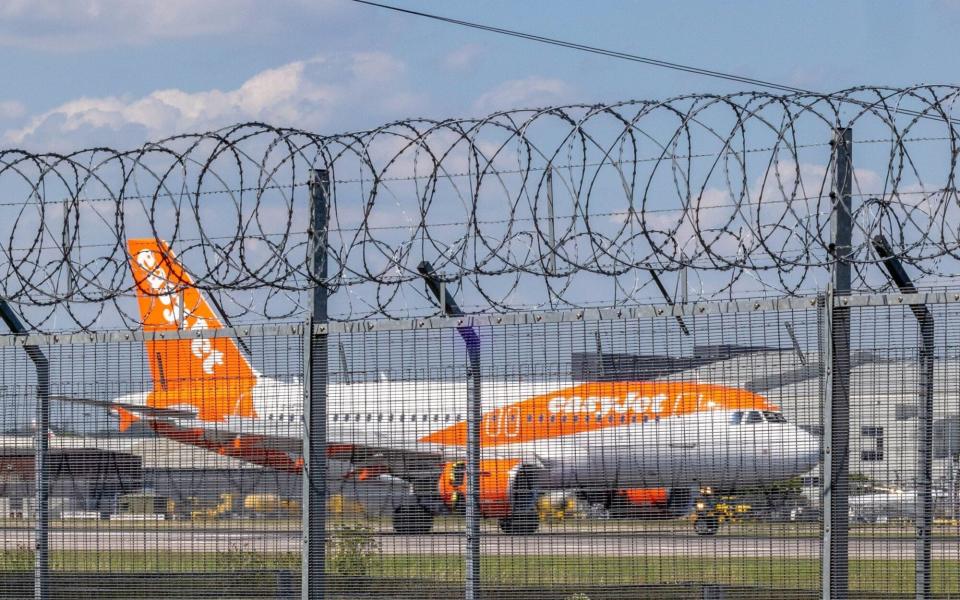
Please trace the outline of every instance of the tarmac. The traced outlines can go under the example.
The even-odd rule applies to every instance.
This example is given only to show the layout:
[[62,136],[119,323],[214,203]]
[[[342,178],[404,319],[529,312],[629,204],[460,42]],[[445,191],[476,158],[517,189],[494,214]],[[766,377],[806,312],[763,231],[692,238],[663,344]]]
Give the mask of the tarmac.
[[[514,536],[490,533],[481,536],[481,553],[489,555],[546,555],[679,557],[820,558],[821,542],[815,537],[755,536],[720,535],[707,537],[675,532],[601,533],[584,531],[576,533],[555,533]],[[202,552],[296,552],[300,549],[301,539],[299,531],[260,531],[197,529],[173,530],[125,529],[89,529],[51,530],[49,537],[50,550]],[[464,551],[465,539],[462,533],[438,533],[405,536],[386,533],[373,536],[383,554],[458,554]],[[849,558],[914,559],[915,543],[911,537],[850,537],[849,542]],[[0,548],[33,548],[32,529],[0,529]],[[955,536],[931,541],[933,559],[960,560],[960,544]]]

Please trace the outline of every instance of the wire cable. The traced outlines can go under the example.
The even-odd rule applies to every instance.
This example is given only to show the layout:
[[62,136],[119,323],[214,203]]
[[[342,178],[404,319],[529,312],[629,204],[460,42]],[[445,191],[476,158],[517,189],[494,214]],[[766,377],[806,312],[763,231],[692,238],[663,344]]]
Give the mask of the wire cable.
[[[353,2],[400,13],[424,18],[455,25],[541,43],[643,64],[734,82],[747,84],[766,89],[797,94],[818,94],[819,92],[769,81],[654,58],[533,34],[443,16],[399,7],[368,0],[352,0]],[[920,113],[897,107],[892,107],[894,112],[926,119],[941,119],[941,115]],[[871,104],[852,100],[840,96],[839,100],[853,103],[866,108],[872,108]],[[950,120],[954,124],[960,124],[960,121]]]

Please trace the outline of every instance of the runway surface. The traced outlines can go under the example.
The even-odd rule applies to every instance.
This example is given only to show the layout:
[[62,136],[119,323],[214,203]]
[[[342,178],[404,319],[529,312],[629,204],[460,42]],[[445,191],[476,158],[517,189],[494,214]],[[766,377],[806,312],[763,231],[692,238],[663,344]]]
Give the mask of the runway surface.
[[[635,534],[571,533],[523,536],[485,535],[481,537],[481,553],[493,555],[532,554],[537,555],[687,556],[710,558],[762,557],[815,558],[820,557],[820,540],[816,538],[729,536],[704,537],[671,533],[644,533]],[[300,532],[286,531],[260,532],[235,530],[227,531],[203,530],[154,530],[54,530],[49,533],[50,549],[55,550],[199,552],[294,552],[300,550]],[[406,536],[384,534],[374,536],[382,552],[388,554],[462,554],[465,545],[463,535],[455,532]],[[901,537],[849,538],[850,558],[913,559],[915,546],[913,539]],[[0,548],[33,547],[33,531],[8,529],[0,531]],[[960,560],[960,543],[954,538],[933,540],[932,558]]]

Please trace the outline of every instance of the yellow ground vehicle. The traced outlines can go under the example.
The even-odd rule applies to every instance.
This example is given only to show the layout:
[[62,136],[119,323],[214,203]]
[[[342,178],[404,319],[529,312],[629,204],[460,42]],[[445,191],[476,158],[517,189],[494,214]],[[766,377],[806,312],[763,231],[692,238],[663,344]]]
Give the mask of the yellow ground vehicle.
[[207,505],[207,501],[193,497],[187,499],[192,507],[190,514],[190,519],[213,519],[222,518],[230,516],[234,509],[234,495],[230,493],[222,493],[217,504],[211,506]]
[[565,520],[563,519],[576,518],[582,516],[582,511],[575,495],[564,492],[543,493],[537,503],[537,510],[540,522],[557,522]]
[[[267,493],[259,493],[255,494],[250,494],[245,497],[243,503],[243,508],[245,512],[257,515],[280,517],[298,516],[301,511],[301,506],[299,501],[291,499],[282,498],[275,494]],[[328,509],[332,512],[336,512],[336,498],[339,496],[333,496],[328,502]]]
[[713,535],[717,533],[721,524],[727,522],[734,523],[739,521],[750,512],[753,507],[749,504],[736,502],[736,498],[731,496],[717,497],[707,494],[696,501],[694,515],[694,530],[699,535]]

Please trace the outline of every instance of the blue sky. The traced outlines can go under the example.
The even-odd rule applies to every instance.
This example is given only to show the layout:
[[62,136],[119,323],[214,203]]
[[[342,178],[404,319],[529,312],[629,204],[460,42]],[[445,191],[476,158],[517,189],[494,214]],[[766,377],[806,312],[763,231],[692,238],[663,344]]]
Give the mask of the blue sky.
[[[381,10],[343,0],[0,0],[0,147],[62,152],[97,146],[133,148],[149,140],[255,120],[327,134],[364,129],[408,117],[443,118],[486,114],[501,109],[662,98],[701,92],[726,93],[748,89],[740,84],[534,43]],[[814,90],[831,91],[862,85],[904,86],[922,83],[958,84],[953,67],[960,16],[960,0],[905,3],[881,2],[690,2],[396,1],[399,6]],[[641,205],[658,211],[643,217],[673,255],[698,258],[707,267],[692,274],[690,286],[706,297],[729,283],[729,271],[715,273],[692,229],[687,211],[696,206],[698,231],[722,230],[725,236],[712,250],[740,258],[741,244],[760,254],[749,213],[732,219],[731,208],[746,197],[768,212],[797,196],[789,224],[764,211],[773,231],[805,251],[828,226],[823,204],[804,202],[825,189],[831,123],[797,125],[803,152],[751,153],[743,183],[705,160],[683,175],[687,187],[676,185],[676,172],[645,161],[637,171],[637,188],[624,185],[619,169],[601,167],[582,176],[593,185],[590,210],[607,218],[591,220],[591,232],[609,234],[611,249],[640,262],[647,260],[634,210]],[[413,251],[422,214],[419,182],[406,183],[415,149],[394,162],[395,147],[381,140],[374,161],[388,162],[372,213],[357,200],[374,198],[370,187],[337,185],[336,223],[344,227],[349,269],[403,267],[410,275],[422,256]],[[98,240],[156,233],[167,239],[200,235],[170,216],[156,230],[145,223],[156,215],[129,201],[119,225],[112,203],[84,205],[81,237],[88,262]],[[507,213],[531,229],[546,194],[535,182],[527,187],[542,203],[528,205],[525,195],[487,184],[477,212],[488,238],[509,229],[512,257],[542,251],[528,242],[541,234],[495,226]],[[43,241],[44,250],[61,257],[62,230],[50,225],[60,207],[35,207],[31,175],[6,177],[4,198],[23,197],[30,210],[10,212],[10,245],[19,251]],[[923,120],[909,135],[940,140],[913,146],[911,158],[921,158],[896,179],[900,192],[936,194],[954,171],[953,155],[937,125]],[[435,225],[465,223],[474,206],[463,201],[470,182],[444,180],[424,222],[440,246],[483,250],[475,231]],[[890,194],[891,145],[883,143],[890,131],[876,123],[856,125],[857,145],[855,186],[861,196]],[[606,288],[588,280],[563,291],[585,302],[657,295],[645,270],[635,269],[620,278],[600,277]],[[557,170],[556,214],[573,222],[563,250],[579,257],[595,249],[580,242],[579,190]],[[513,273],[501,281],[488,278],[481,284],[512,306],[542,305],[543,289],[517,285]],[[936,207],[949,205],[936,197],[912,212],[908,238],[934,229]],[[45,196],[109,197],[92,177],[78,193],[49,176]],[[232,239],[241,214],[206,219],[203,230],[208,236]],[[741,277],[736,292],[783,291],[766,271]],[[361,217],[386,230],[376,244],[354,245],[351,229]],[[280,217],[264,219],[266,236],[287,225],[286,204],[260,201],[257,218],[280,206]],[[204,245],[180,255],[194,272],[210,263]],[[397,299],[398,313],[425,305],[420,286]],[[746,134],[753,149],[771,145],[770,131],[759,125]],[[811,288],[822,286],[826,270],[788,274]],[[865,210],[860,216],[863,232],[874,232],[881,216]],[[453,153],[445,159],[447,167],[461,173],[467,157]],[[718,152],[706,134],[696,139],[698,152]],[[475,289],[461,293],[465,305],[482,301]],[[13,277],[3,292],[11,297],[22,291]],[[542,129],[531,132],[547,145],[557,141]],[[234,182],[233,162],[216,165]],[[358,173],[356,165],[340,160],[340,172]],[[596,118],[595,131],[620,135]],[[423,257],[437,261],[438,248],[426,247]],[[659,132],[656,114],[642,125]],[[106,242],[101,259],[108,262],[114,249]],[[204,204],[204,210],[223,216],[217,204]],[[728,116],[719,108],[709,114],[720,122]],[[91,319],[99,318],[100,305],[90,303]],[[371,298],[340,294],[345,303]],[[144,171],[137,182],[147,186],[152,178]],[[452,144],[438,135],[430,143]]]
[[[211,129],[238,121],[260,120],[327,133],[363,128],[409,116],[442,117],[483,113],[504,108],[567,102],[599,102],[635,98],[660,98],[692,92],[728,92],[744,88],[736,84],[503,37],[388,12],[340,0],[283,0],[269,3],[244,0],[141,2],[134,0],[6,0],[0,4],[0,142],[5,147],[63,150],[97,144],[125,147],[177,132]],[[960,22],[960,2],[808,2],[791,4],[762,2],[616,2],[596,3],[531,1],[521,2],[396,2],[405,7],[818,90],[831,90],[865,84],[955,83],[955,33]]]

